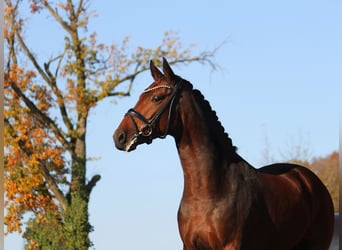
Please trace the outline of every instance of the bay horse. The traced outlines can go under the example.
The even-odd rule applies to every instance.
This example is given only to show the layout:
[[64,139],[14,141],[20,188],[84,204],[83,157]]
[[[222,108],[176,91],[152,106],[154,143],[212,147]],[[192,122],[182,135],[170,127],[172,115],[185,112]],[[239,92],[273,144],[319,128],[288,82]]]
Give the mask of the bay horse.
[[151,143],[154,138],[163,138],[169,135],[174,137],[184,175],[184,189],[178,212],[178,227],[185,250],[288,250],[292,249],[313,250],[328,250],[333,235],[334,212],[331,198],[325,186],[313,172],[299,165],[280,163],[257,169],[253,167],[237,153],[236,149],[214,112],[199,90],[194,90],[191,83],[174,74],[168,62],[163,57],[163,74],[151,60],[150,69],[154,82],[143,92],[134,108],[128,110],[113,136],[116,147],[127,152],[135,149],[141,143]]

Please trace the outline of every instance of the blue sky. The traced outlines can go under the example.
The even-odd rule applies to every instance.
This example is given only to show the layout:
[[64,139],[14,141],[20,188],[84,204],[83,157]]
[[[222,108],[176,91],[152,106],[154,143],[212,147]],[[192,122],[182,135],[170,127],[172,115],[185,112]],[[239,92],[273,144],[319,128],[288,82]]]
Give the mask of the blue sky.
[[[196,43],[196,51],[210,50],[227,40],[218,52],[215,60],[223,69],[212,72],[209,66],[197,64],[174,67],[174,72],[193,83],[210,102],[223,125],[244,158],[257,167],[266,163],[264,149],[268,147],[270,156],[276,161],[284,160],[284,156],[298,144],[309,151],[309,156],[324,156],[338,149],[339,125],[341,118],[342,68],[342,2],[336,0],[264,1],[185,1],[159,2],[161,1],[94,1],[91,6],[100,15],[90,22],[89,31],[97,31],[98,39],[108,43],[120,43],[125,36],[130,36],[132,48],[139,45],[153,48],[159,44],[165,31],[175,30],[184,45]],[[115,149],[112,140],[112,134],[127,110],[134,105],[141,91],[151,83],[151,77],[147,72],[138,78],[133,88],[131,97],[118,99],[115,105],[109,100],[104,101],[92,112],[89,123],[87,152],[89,157],[101,158],[88,164],[88,175],[101,174],[102,178],[92,193],[90,204],[90,221],[95,229],[91,238],[97,250],[163,249],[167,250],[182,249],[177,226],[176,215],[183,188],[183,180],[181,168],[173,139],[156,140],[150,145],[143,145],[130,153],[120,152]],[[29,20],[27,38],[41,60],[50,56],[52,47],[59,46],[58,32],[51,19],[43,16],[44,20]],[[23,242],[17,234],[5,237],[5,249],[23,249]]]

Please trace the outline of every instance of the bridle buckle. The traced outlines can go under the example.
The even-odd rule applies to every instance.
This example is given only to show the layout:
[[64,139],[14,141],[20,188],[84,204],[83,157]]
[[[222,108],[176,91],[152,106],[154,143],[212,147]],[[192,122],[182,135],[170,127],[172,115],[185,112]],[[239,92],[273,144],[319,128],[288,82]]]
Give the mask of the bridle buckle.
[[145,137],[149,137],[151,135],[153,131],[151,126],[147,124],[145,124],[140,128],[139,133],[139,134]]

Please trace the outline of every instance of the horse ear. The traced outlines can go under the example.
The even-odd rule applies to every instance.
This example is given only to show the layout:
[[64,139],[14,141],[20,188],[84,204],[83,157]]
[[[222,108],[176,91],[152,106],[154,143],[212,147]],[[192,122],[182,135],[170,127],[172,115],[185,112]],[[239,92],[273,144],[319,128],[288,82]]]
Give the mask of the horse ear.
[[150,68],[151,74],[154,80],[156,81],[161,78],[163,77],[163,75],[161,71],[156,67],[152,60],[150,62]]
[[174,80],[176,76],[172,70],[169,64],[165,58],[163,56],[163,70],[165,77],[167,81],[167,82],[172,83]]

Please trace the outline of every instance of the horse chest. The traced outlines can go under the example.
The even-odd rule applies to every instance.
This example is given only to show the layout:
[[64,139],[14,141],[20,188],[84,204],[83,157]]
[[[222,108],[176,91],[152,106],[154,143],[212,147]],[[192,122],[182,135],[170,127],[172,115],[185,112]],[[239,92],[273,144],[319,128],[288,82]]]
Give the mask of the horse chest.
[[188,246],[189,249],[223,249],[230,237],[235,234],[233,227],[229,222],[229,216],[227,213],[227,202],[222,201],[220,202],[205,201],[207,202],[200,201],[202,202],[192,202],[190,205],[186,202],[182,202],[178,213],[178,221],[180,233],[184,243]]

